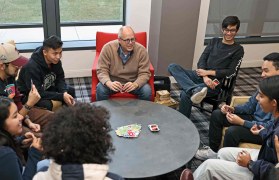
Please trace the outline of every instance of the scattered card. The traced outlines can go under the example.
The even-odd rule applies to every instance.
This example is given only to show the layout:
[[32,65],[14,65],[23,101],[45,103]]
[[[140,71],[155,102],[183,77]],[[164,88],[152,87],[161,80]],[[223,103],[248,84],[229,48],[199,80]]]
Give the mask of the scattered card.
[[150,131],[155,132],[161,131],[160,130],[157,124],[152,124],[148,125],[148,126],[150,130]]
[[115,130],[116,134],[121,137],[132,138],[138,137],[140,133],[141,129],[141,124],[132,124],[128,125],[119,127]]

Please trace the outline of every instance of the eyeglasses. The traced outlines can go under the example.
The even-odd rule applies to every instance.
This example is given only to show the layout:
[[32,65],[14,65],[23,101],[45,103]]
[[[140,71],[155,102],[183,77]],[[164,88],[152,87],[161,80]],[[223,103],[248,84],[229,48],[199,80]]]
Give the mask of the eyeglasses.
[[237,29],[224,29],[222,30],[226,33],[230,32],[231,33],[236,33],[237,31]]
[[134,38],[129,39],[125,39],[119,38],[127,44],[132,43],[133,43],[137,40]]

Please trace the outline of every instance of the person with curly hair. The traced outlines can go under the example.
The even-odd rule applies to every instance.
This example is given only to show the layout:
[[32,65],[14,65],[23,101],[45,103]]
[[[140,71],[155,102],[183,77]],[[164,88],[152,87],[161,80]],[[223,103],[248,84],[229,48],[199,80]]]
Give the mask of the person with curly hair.
[[102,107],[91,105],[88,103],[78,103],[73,106],[64,107],[57,111],[52,119],[47,126],[43,133],[42,140],[43,149],[46,157],[50,159],[50,164],[48,170],[44,172],[39,172],[35,175],[34,180],[50,180],[48,179],[61,180],[63,176],[63,180],[72,179],[92,179],[96,180],[101,179],[107,179],[107,177],[114,179],[124,179],[114,173],[108,173],[108,162],[111,160],[108,154],[114,152],[114,148],[112,142],[112,138],[109,133],[111,131],[111,127],[109,121],[110,116],[108,111]]
[[[0,168],[0,175],[1,179],[10,180],[31,180],[36,172],[36,165],[41,159],[42,155],[40,151],[42,150],[40,138],[36,138],[33,134],[29,132],[25,134],[24,138],[18,138],[22,133],[22,126],[23,116],[19,113],[16,105],[10,98],[6,97],[0,97]],[[28,159],[26,163],[25,162],[22,152],[19,146],[20,140],[25,139],[24,141],[29,141],[32,143],[28,151]],[[23,165],[25,166],[25,170],[23,172]]]

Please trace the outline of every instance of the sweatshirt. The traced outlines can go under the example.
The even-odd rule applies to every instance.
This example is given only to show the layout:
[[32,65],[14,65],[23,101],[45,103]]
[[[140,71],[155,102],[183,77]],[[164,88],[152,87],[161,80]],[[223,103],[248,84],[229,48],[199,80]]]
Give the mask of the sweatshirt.
[[133,82],[137,83],[141,87],[147,83],[151,75],[149,68],[150,66],[150,62],[148,54],[145,48],[140,44],[136,42],[134,45],[134,48],[129,59],[124,64],[119,55],[119,45],[118,40],[113,40],[115,41],[108,42],[103,48],[100,54],[98,61],[97,72],[97,76],[100,82],[104,84],[108,81],[118,81],[122,84],[129,82]]
[[20,92],[27,96],[31,89],[31,80],[36,87],[42,99],[53,100],[63,101],[63,93],[67,91],[65,80],[64,72],[61,61],[56,64],[51,64],[49,68],[43,55],[43,47],[36,48],[27,64],[21,69],[17,82],[18,88]]
[[242,46],[236,43],[232,44],[233,45],[224,44],[221,39],[217,38],[213,38],[209,43],[203,52],[201,56],[197,65],[199,69],[210,70],[215,70],[216,72],[216,78],[218,79],[222,79],[226,77],[229,78],[235,75],[237,69],[240,67],[244,53],[244,50]]

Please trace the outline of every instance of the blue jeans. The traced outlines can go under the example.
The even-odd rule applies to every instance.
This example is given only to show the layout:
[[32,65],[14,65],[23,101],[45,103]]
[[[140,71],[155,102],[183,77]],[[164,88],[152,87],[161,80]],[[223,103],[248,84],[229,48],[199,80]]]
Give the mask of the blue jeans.
[[[179,65],[175,64],[169,64],[168,69],[169,73],[173,76],[182,89],[180,96],[181,100],[179,106],[179,112],[180,112],[189,118],[191,113],[192,103],[190,99],[192,95],[192,90],[198,87],[207,87],[203,80],[203,78],[197,75],[196,71],[190,70],[186,70]],[[219,89],[211,90],[213,89],[208,88],[207,95],[207,97],[216,95],[219,91]]]
[[[110,89],[106,86],[99,82],[96,89],[96,100],[98,101],[105,100],[109,99],[109,96],[113,94],[118,93]],[[137,95],[139,99],[143,100],[147,100],[150,101],[151,99],[152,94],[150,85],[147,82],[145,85],[140,88],[137,89],[130,92],[132,94]]]

